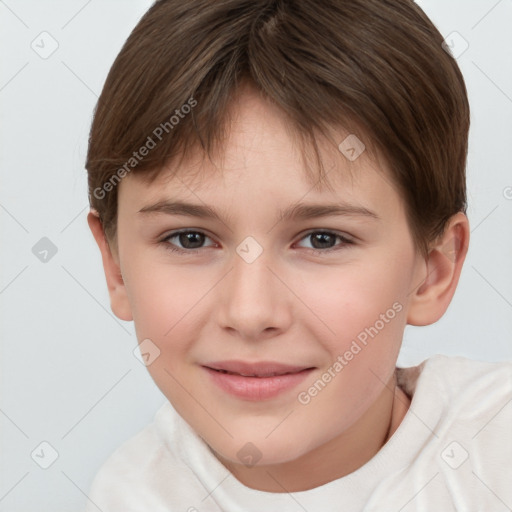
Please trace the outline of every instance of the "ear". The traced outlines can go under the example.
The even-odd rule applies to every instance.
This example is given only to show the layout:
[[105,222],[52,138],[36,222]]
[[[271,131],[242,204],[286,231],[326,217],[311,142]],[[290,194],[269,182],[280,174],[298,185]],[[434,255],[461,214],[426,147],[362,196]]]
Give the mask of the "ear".
[[110,298],[111,308],[113,312],[119,319],[127,321],[133,320],[131,309],[128,299],[126,288],[123,279],[120,268],[119,259],[116,249],[112,252],[104,232],[102,224],[97,211],[91,209],[87,218],[88,224],[101,252],[102,260]]
[[427,260],[423,259],[423,281],[412,291],[407,320],[407,324],[421,326],[433,324],[441,318],[447,309],[454,295],[469,245],[469,223],[465,213],[459,212],[450,219],[443,235],[431,246]]

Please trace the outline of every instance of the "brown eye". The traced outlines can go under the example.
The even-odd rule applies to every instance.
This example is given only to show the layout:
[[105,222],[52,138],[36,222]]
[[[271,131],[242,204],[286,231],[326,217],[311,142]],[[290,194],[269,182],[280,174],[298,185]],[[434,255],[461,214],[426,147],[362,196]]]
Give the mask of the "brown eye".
[[[352,240],[340,234],[329,231],[314,231],[305,235],[301,240],[309,240],[311,244],[311,247],[305,247],[315,251],[326,252],[333,250],[337,250],[354,243]],[[342,243],[336,243],[338,239]]]
[[182,246],[187,249],[196,249],[200,247],[204,243],[205,235],[201,233],[197,232],[184,232],[186,233],[181,233],[177,235],[179,241]]
[[188,231],[180,231],[171,233],[161,240],[161,243],[165,244],[165,247],[170,250],[185,253],[190,253],[199,252],[198,250],[208,247],[209,246],[204,246],[205,240],[210,238],[205,233],[198,231],[186,230]]
[[312,244],[315,249],[322,249],[331,248],[336,242],[337,236],[330,233],[324,232],[314,233],[309,235]]

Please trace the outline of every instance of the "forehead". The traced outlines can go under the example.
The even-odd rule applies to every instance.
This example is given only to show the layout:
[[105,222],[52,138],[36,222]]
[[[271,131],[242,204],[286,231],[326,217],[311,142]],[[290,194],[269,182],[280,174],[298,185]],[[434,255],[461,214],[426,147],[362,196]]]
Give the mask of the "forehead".
[[359,137],[342,127],[330,130],[326,137],[318,136],[316,141],[323,168],[322,174],[311,143],[300,138],[280,109],[265,99],[251,87],[247,87],[232,100],[228,113],[229,129],[221,149],[213,152],[211,161],[201,148],[192,148],[182,158],[169,161],[151,184],[145,183],[144,176],[133,173],[125,178],[121,184],[120,196],[125,196],[123,189],[136,187],[138,199],[155,200],[171,191],[174,197],[183,193],[189,196],[191,191],[219,200],[229,199],[230,194],[243,193],[260,196],[262,200],[272,198],[279,200],[294,198],[298,200],[305,195],[320,199],[329,196],[334,200],[358,195],[360,201],[366,195],[376,196],[395,192],[385,162],[374,150],[369,154],[370,143],[361,133]]

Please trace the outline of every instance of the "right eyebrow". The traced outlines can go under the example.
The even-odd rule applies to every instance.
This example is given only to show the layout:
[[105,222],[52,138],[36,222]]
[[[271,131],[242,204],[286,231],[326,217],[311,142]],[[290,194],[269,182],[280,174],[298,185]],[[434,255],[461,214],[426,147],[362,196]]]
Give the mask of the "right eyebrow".
[[139,210],[139,213],[162,213],[170,215],[178,215],[202,218],[212,218],[222,222],[221,215],[217,213],[214,209],[206,205],[193,204],[180,201],[161,201],[151,205],[146,206]]

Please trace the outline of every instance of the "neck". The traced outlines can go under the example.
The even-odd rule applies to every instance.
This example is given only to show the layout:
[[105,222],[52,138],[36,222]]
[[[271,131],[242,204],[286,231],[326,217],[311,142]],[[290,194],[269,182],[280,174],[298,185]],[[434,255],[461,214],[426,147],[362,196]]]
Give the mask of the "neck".
[[365,413],[348,429],[335,438],[294,460],[279,464],[249,467],[225,459],[216,453],[216,457],[225,465],[238,480],[248,487],[267,492],[298,492],[314,488],[352,473],[373,458],[398,428],[409,407],[410,399],[396,384],[396,379],[394,375],[379,397]]

